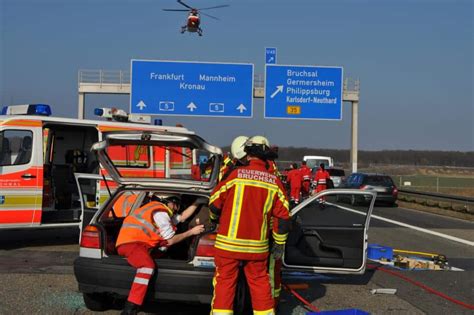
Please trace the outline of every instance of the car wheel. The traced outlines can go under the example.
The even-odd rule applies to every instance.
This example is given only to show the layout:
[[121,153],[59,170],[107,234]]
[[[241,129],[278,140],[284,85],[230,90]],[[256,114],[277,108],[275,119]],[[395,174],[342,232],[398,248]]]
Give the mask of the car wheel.
[[237,283],[234,302],[234,315],[252,315],[253,312],[249,287],[247,283],[245,275],[242,268],[240,268]]
[[105,294],[101,293],[83,293],[83,296],[84,302],[87,308],[93,311],[105,311],[111,308],[113,304],[113,301],[111,297]]

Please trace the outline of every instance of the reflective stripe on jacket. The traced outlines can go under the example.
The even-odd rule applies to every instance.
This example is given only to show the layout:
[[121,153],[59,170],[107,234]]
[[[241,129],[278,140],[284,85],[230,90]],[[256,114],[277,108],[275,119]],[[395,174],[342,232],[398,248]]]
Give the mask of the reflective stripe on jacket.
[[163,246],[167,243],[160,234],[159,228],[154,224],[153,214],[157,212],[167,212],[171,219],[173,214],[172,210],[160,202],[152,201],[139,208],[136,209],[127,216],[124,220],[116,243],[116,247],[127,243],[138,242],[147,243],[150,247]]
[[234,163],[232,159],[227,155],[225,155],[219,171],[219,176],[218,180],[221,181],[228,171],[234,167]]
[[265,259],[268,255],[269,248],[270,222],[271,217],[280,218],[282,222],[277,230],[273,231],[273,237],[275,241],[281,244],[285,243],[288,231],[288,225],[284,224],[289,220],[289,205],[282,184],[276,176],[267,172],[264,161],[258,160],[251,160],[248,166],[243,166],[236,169],[223,181],[215,188],[210,198],[211,220],[215,221],[219,220],[219,228],[215,243],[216,253],[227,257],[239,259]]
[[327,171],[320,168],[316,173],[315,178],[316,184],[319,185],[326,185],[327,183],[327,179],[330,179],[330,176],[328,172]]
[[268,161],[269,166],[268,170],[270,173],[275,175],[279,177],[279,178],[281,177],[281,173],[279,171],[275,161],[269,160],[271,161]]
[[311,174],[312,172],[310,168],[305,165],[302,165],[300,169],[300,171],[302,176],[302,180],[305,181],[310,181],[311,179]]
[[114,212],[117,217],[126,217],[129,213],[138,196],[132,193],[123,193],[117,200],[114,205]]

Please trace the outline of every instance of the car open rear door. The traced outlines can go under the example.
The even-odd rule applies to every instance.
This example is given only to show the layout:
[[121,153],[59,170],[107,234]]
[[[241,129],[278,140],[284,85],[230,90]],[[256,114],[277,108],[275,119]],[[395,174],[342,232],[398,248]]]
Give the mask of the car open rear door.
[[[375,199],[376,193],[357,190],[343,190],[329,189],[309,198],[292,210],[292,225],[285,248],[283,263],[286,269],[306,272],[325,273],[350,273],[359,274],[365,271],[367,245],[367,232]],[[355,194],[364,202],[357,206],[350,205],[351,196]]]
[[[126,186],[131,185],[153,187],[162,187],[191,190],[197,192],[210,192],[216,184],[223,152],[218,148],[206,143],[203,139],[191,132],[185,132],[181,133],[164,131],[142,131],[140,132],[115,132],[106,134],[103,141],[97,143],[91,148],[97,152],[99,161],[108,174],[116,183]],[[202,156],[206,157],[205,162],[197,164],[196,156]],[[116,156],[120,155],[122,159],[115,159],[112,154]],[[193,170],[198,169],[197,175]]]

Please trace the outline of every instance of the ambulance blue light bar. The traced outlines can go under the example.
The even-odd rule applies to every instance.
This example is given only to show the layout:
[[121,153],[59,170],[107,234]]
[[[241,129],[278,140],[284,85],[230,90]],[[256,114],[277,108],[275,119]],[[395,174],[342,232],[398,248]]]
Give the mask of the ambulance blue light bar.
[[52,113],[51,108],[49,105],[45,104],[27,104],[25,105],[18,105],[4,106],[1,113],[3,115],[33,115],[50,116]]

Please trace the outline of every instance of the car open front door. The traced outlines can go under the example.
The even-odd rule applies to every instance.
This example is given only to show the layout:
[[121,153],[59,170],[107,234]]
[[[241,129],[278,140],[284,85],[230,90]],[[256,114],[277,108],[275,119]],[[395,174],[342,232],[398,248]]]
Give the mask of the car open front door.
[[[357,190],[341,190],[329,189],[309,198],[292,210],[292,224],[286,245],[283,263],[286,269],[308,272],[322,273],[326,272],[339,273],[363,273],[365,269],[367,245],[367,232],[375,199],[376,193]],[[350,201],[353,195],[357,195],[362,202],[356,206],[351,206]]]

